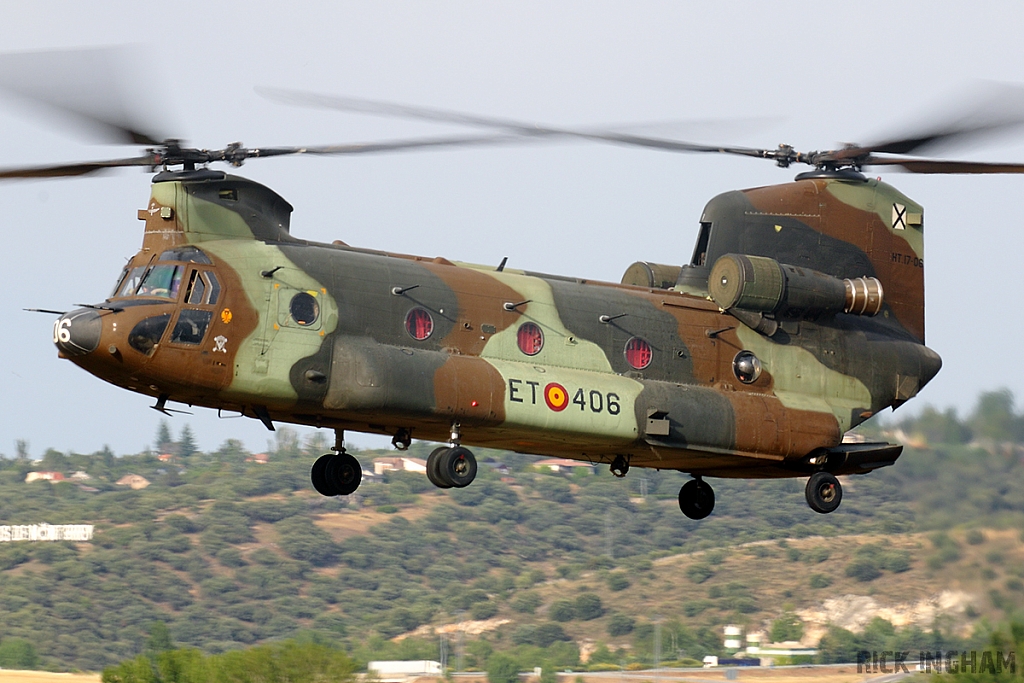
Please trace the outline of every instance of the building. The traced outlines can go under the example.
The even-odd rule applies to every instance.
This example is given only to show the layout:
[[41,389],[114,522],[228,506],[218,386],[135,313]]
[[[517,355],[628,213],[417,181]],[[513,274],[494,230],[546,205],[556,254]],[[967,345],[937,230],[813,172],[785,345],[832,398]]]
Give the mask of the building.
[[143,489],[149,486],[151,482],[139,475],[129,474],[123,477],[116,482],[116,485],[121,486],[127,486],[135,490]]
[[724,649],[731,654],[734,654],[741,649],[741,645],[742,627],[735,625],[726,625],[723,630],[724,639],[723,644]]
[[584,470],[592,474],[595,472],[595,466],[590,463],[577,461],[569,459],[551,458],[538,461],[533,464],[539,468],[546,468],[554,472],[563,473],[569,473]]
[[443,675],[440,662],[431,660],[413,660],[409,661],[370,661],[367,667],[370,672],[376,674],[377,679],[383,683],[403,683],[410,679],[425,676],[437,677]]
[[25,483],[29,483],[35,481],[50,481],[50,483],[64,481],[65,479],[64,475],[60,472],[46,471],[34,471],[27,474],[25,479]]
[[418,458],[400,456],[396,457],[384,457],[373,459],[373,470],[375,474],[380,475],[390,472],[399,472],[403,471],[407,472],[426,473],[426,461]]
[[245,458],[245,462],[250,462],[258,464],[269,464],[269,455],[265,453],[257,453],[249,456]]

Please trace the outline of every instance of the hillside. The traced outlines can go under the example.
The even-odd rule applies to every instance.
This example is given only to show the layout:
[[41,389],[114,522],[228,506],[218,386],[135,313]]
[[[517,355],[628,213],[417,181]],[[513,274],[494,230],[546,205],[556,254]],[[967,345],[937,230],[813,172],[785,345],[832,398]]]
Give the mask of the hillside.
[[[1024,527],[1024,464],[1017,446],[983,447],[961,444],[909,450],[895,467],[848,481],[843,506],[831,516],[817,515],[804,504],[801,481],[715,481],[719,504],[713,516],[699,523],[683,518],[673,500],[684,475],[635,470],[623,481],[606,472],[568,477],[534,469],[532,458],[504,453],[478,453],[510,467],[510,475],[483,465],[477,482],[465,490],[437,491],[421,475],[399,473],[365,485],[350,499],[322,499],[306,481],[309,462],[325,449],[322,441],[300,445],[286,429],[266,464],[256,461],[234,441],[211,453],[185,452],[166,463],[151,454],[117,457],[108,452],[85,455],[48,452],[42,463],[0,459],[0,524],[96,523],[92,543],[0,543],[0,660],[7,643],[31,643],[44,667],[95,671],[142,652],[155,622],[167,623],[172,641],[214,652],[296,635],[341,643],[363,660],[373,657],[437,658],[436,628],[456,622],[481,622],[465,626],[464,666],[481,666],[492,649],[531,648],[547,661],[572,663],[601,645],[593,661],[650,660],[654,620],[663,622],[663,660],[721,650],[721,626],[731,622],[769,633],[777,620],[795,617],[806,639],[816,641],[831,623],[887,641],[960,644],[978,624],[1002,621],[1024,606],[1024,548],[1017,529]],[[27,473],[40,470],[87,473],[89,480],[24,483]],[[152,484],[137,491],[114,484],[127,474],[141,475]],[[832,630],[823,646],[846,637],[845,632]],[[362,453],[364,467],[376,453]],[[421,457],[429,444],[414,444]]]

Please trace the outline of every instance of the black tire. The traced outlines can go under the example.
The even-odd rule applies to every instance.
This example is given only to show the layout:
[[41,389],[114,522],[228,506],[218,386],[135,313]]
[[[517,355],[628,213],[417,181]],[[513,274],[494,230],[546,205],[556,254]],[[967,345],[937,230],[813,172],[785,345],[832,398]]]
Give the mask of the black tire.
[[334,488],[338,492],[334,495],[349,495],[355,492],[361,482],[362,470],[360,465],[356,458],[347,453],[340,453],[332,456],[327,463],[325,475],[329,486]]
[[708,484],[700,480],[691,480],[682,486],[679,493],[679,506],[684,515],[691,519],[698,520],[706,518],[713,511],[715,504],[715,497],[712,487]]
[[472,483],[477,473],[477,464],[474,456],[470,450],[460,446],[448,449],[438,457],[438,477],[450,483],[452,487],[463,488]]
[[839,507],[842,499],[842,486],[835,476],[827,472],[816,472],[808,480],[805,491],[806,500],[811,509],[819,513],[825,514],[830,513]]
[[442,455],[450,449],[447,447],[438,447],[431,452],[427,459],[426,472],[429,481],[438,488],[445,489],[452,488],[453,485],[442,478],[439,468],[440,460]]
[[335,496],[339,494],[330,484],[326,476],[327,465],[330,459],[334,457],[333,453],[326,454],[318,458],[311,467],[310,476],[311,482],[315,490],[323,496]]

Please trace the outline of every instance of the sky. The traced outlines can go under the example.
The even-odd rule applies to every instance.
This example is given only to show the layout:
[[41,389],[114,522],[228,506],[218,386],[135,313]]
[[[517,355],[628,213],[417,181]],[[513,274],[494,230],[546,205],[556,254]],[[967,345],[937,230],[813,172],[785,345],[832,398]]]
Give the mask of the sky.
[[[333,144],[474,131],[459,127],[284,106],[256,95],[256,85],[378,99],[565,126],[675,122],[664,131],[698,142],[771,147],[784,142],[806,151],[852,142],[868,143],[910,130],[961,104],[963,89],[984,80],[1024,85],[1024,7],[1015,2],[665,2],[437,1],[311,2],[22,2],[0,0],[0,52],[133,44],[141,58],[124,65],[130,102],[196,146],[216,148],[237,140],[252,146]],[[678,264],[689,260],[703,204],[723,191],[791,181],[798,169],[780,169],[763,160],[672,153],[587,143],[561,143],[335,158],[288,158],[251,161],[237,172],[272,187],[293,204],[292,233],[309,239],[497,265],[507,255],[509,267],[613,281],[636,259]],[[51,317],[22,308],[70,309],[76,304],[102,301],[143,238],[136,212],[148,202],[150,175],[134,168],[95,177],[0,183],[4,295],[0,299],[0,453],[13,455],[16,440],[26,440],[36,458],[47,449],[133,453],[152,446],[162,416],[149,408],[153,400],[106,384],[56,356]],[[926,207],[927,343],[945,359],[942,372],[902,413],[930,404],[969,413],[979,392],[1019,385],[1024,245],[1024,176],[949,177],[884,172],[880,176]],[[95,144],[60,122],[0,97],[0,167],[131,156],[135,148]],[[176,435],[187,423],[204,451],[234,437],[261,451],[273,436],[255,419],[220,420],[213,410],[169,420]],[[1024,162],[1023,132],[943,154],[953,158]],[[387,441],[349,434],[352,445],[382,447]]]

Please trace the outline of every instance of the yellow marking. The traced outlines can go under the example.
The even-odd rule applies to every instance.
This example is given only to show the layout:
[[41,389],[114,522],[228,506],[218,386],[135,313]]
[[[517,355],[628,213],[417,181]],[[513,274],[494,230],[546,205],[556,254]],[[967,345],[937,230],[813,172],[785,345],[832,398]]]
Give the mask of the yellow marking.
[[232,320],[233,316],[231,310],[226,308],[221,311],[221,319],[224,324],[229,324]]
[[774,228],[777,233],[781,232],[782,228],[782,226],[777,224],[774,227]]

